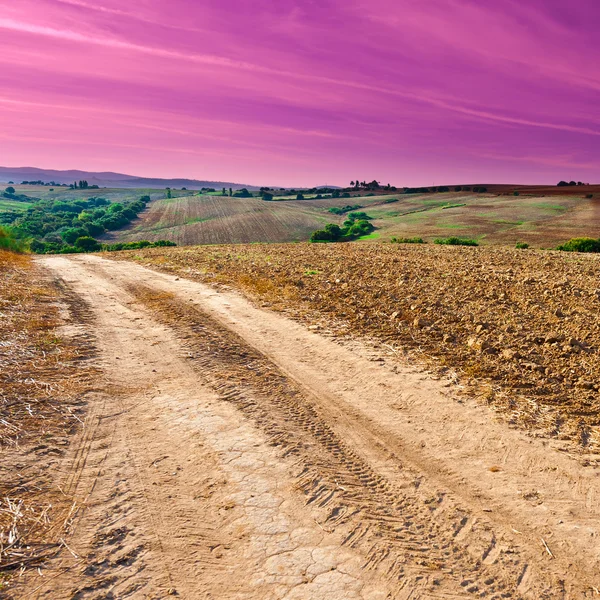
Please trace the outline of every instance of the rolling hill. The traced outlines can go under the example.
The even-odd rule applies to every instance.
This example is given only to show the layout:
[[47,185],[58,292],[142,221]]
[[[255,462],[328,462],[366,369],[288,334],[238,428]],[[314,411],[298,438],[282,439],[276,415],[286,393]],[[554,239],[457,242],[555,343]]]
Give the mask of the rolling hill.
[[180,178],[167,179],[159,178],[147,178],[112,172],[96,172],[77,170],[59,170],[43,169],[32,167],[0,167],[0,182],[8,183],[10,181],[17,183],[24,181],[33,181],[54,182],[58,184],[69,184],[74,181],[87,180],[90,185],[97,185],[104,188],[154,188],[163,189],[167,187],[176,188],[200,189],[204,187],[209,187],[218,189],[223,187],[237,189],[246,188],[250,190],[255,190],[259,187],[244,184],[228,182],[208,181]]
[[368,238],[388,241],[394,237],[422,237],[429,242],[439,237],[458,236],[474,238],[485,244],[514,245],[518,240],[539,247],[553,247],[573,237],[597,237],[600,233],[600,195],[584,196],[571,190],[571,194],[547,195],[537,193],[516,195],[512,194],[457,192],[430,194],[396,194],[332,199],[285,200],[266,202],[258,198],[234,198],[205,195],[192,195],[176,198],[154,200],[129,228],[113,232],[104,238],[108,241],[123,241],[168,239],[182,245],[261,242],[282,242],[308,240],[311,232],[329,223],[342,224],[346,217],[330,213],[329,208],[357,205],[370,216],[377,230]]

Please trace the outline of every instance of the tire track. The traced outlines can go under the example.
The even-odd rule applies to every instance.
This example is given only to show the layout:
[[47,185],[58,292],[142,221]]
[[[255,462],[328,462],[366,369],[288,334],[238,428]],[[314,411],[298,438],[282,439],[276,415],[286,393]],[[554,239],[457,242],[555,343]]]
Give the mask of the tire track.
[[[194,369],[206,379],[222,398],[234,404],[264,432],[283,457],[292,457],[297,461],[296,484],[305,497],[306,504],[321,511],[323,528],[344,530],[344,544],[361,552],[365,558],[364,569],[376,571],[396,584],[396,597],[451,598],[483,597],[496,600],[502,598],[564,598],[542,572],[528,563],[532,557],[506,539],[497,540],[492,524],[480,515],[473,518],[469,511],[444,492],[430,488],[414,471],[391,456],[395,469],[393,477],[383,474],[339,436],[308,395],[264,355],[248,345],[237,335],[196,307],[190,307],[173,296],[134,284],[128,290],[149,308],[154,316],[175,329],[189,353],[188,357]],[[523,587],[523,572],[530,573],[528,588]]]

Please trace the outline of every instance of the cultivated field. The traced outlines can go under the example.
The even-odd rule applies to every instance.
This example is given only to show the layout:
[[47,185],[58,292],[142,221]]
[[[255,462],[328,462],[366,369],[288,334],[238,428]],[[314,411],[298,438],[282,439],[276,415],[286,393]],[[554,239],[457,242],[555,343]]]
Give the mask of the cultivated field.
[[325,212],[305,206],[298,202],[268,202],[255,198],[243,198],[204,195],[154,201],[149,207],[130,228],[117,231],[104,239],[113,241],[131,241],[143,239],[153,240],[164,239],[173,241],[180,245],[234,243],[299,241],[308,239],[311,232],[322,227],[329,221]]
[[526,242],[535,247],[551,248],[573,237],[582,236],[599,237],[597,224],[600,220],[600,193],[588,200],[580,191],[560,194],[529,194],[527,189],[518,196],[511,194],[459,192],[428,194],[393,194],[333,199],[282,200],[267,202],[257,198],[232,198],[215,195],[198,195],[154,201],[131,227],[110,234],[106,239],[112,241],[123,241],[168,239],[182,245],[235,243],[306,241],[314,230],[322,228],[326,223],[342,224],[346,217],[330,213],[329,208],[360,204],[372,219],[377,231],[368,238],[388,241],[393,237],[421,237],[428,241],[441,237],[459,236],[479,239],[482,244],[513,245],[518,241]]

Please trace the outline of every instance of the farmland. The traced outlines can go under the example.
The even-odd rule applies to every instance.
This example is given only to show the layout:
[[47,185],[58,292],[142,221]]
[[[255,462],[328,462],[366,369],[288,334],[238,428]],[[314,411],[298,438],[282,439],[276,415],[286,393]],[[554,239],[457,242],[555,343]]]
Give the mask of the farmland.
[[474,237],[483,244],[512,245],[519,241],[541,248],[551,248],[573,237],[599,235],[596,225],[600,218],[600,194],[588,199],[581,194],[563,194],[536,193],[533,189],[531,194],[486,193],[458,192],[427,194],[354,195],[349,198],[308,199],[304,200],[284,199],[266,202],[258,198],[232,198],[215,195],[198,195],[153,201],[132,227],[109,234],[109,241],[122,241],[167,239],[182,245],[232,243],[304,241],[308,239],[311,232],[329,223],[342,224],[346,217],[330,213],[329,209],[358,204],[373,218],[377,233],[369,238],[387,242],[393,237],[422,237],[427,241],[450,235]]
[[288,203],[266,202],[257,198],[241,198],[204,195],[162,200],[152,202],[148,210],[144,212],[131,228],[118,231],[106,238],[107,240],[124,241],[165,239],[173,241],[180,245],[231,243],[299,241],[308,239],[311,232],[327,223],[328,219],[325,212],[303,205],[299,202]]
[[241,287],[254,297],[309,323],[323,322],[325,327],[341,334],[369,336],[445,372],[455,370],[466,381],[477,382],[477,392],[513,422],[562,439],[586,440],[585,445],[600,449],[598,387],[600,376],[600,324],[598,320],[600,259],[594,256],[489,248],[442,248],[435,246],[412,247],[374,244],[301,245],[293,249],[285,245],[222,246],[123,253],[119,258],[130,259],[188,277]]

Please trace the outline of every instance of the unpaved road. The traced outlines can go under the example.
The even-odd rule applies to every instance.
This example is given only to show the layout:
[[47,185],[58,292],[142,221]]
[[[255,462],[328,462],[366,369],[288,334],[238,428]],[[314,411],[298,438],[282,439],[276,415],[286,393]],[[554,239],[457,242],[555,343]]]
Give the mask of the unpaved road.
[[63,599],[105,598],[322,599],[594,598],[600,596],[599,473],[543,440],[534,439],[495,420],[492,411],[455,398],[453,383],[431,378],[359,344],[342,345],[322,334],[252,305],[240,296],[126,263],[108,261],[95,256],[47,257],[41,261],[82,300],[72,328],[92,331],[106,380],[89,400],[88,419],[61,473],[62,488],[73,492],[83,509],[60,557],[16,591],[17,597]]

